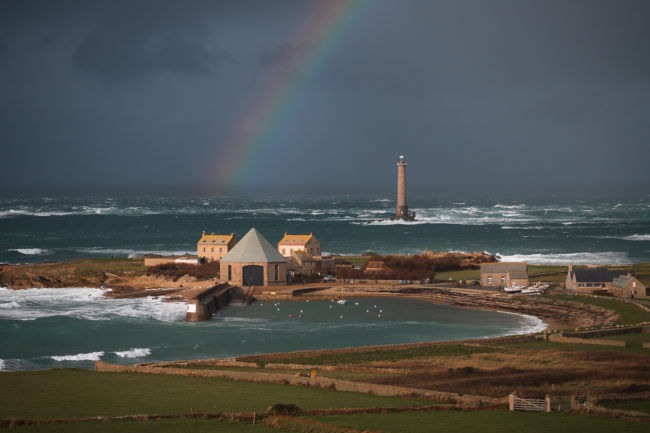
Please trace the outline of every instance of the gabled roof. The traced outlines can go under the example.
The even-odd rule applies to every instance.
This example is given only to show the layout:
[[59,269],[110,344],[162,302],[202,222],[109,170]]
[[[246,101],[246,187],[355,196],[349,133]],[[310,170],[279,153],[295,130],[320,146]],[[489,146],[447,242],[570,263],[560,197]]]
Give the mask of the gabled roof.
[[614,278],[624,274],[624,272],[619,270],[612,271],[604,268],[578,268],[573,270],[573,274],[574,274],[576,278],[576,282],[612,282]]
[[527,275],[527,263],[482,263],[480,269],[481,273],[505,273],[512,272],[510,273],[518,272],[522,272]]
[[221,259],[221,263],[242,263],[265,262],[270,262],[274,263],[287,261],[254,227]]
[[509,271],[510,277],[512,279],[528,279],[528,275],[526,271]]
[[229,235],[215,235],[214,233],[206,235],[204,231],[202,236],[198,242],[198,244],[221,245],[226,245],[235,237],[233,232]]
[[636,277],[625,275],[619,275],[613,279],[613,281],[612,285],[616,287],[622,288],[635,278]]
[[292,235],[286,232],[284,236],[278,244],[279,245],[305,245],[313,236],[313,232],[308,235]]

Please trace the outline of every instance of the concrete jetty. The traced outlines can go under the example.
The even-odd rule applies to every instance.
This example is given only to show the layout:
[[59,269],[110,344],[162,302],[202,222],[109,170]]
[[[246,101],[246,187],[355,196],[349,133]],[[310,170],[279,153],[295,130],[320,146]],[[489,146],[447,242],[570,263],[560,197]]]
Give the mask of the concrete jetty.
[[236,292],[236,287],[225,283],[214,286],[199,293],[189,300],[186,307],[186,322],[197,322],[210,320],[213,315],[220,309],[226,307],[230,302],[233,296],[233,292]]

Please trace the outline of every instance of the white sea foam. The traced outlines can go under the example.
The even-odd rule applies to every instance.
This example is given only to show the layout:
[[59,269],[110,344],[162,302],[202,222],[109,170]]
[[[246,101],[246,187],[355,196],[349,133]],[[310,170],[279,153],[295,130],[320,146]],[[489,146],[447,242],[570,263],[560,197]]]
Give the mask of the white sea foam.
[[548,324],[544,323],[541,319],[535,316],[507,311],[496,310],[501,313],[515,315],[520,317],[524,319],[525,323],[523,327],[516,330],[515,334],[524,334],[535,333],[543,331],[548,328]]
[[650,234],[635,234],[633,235],[627,236],[622,239],[633,241],[650,241]]
[[5,288],[0,288],[0,305],[14,303],[19,304],[19,308],[8,307],[0,309],[0,319],[17,320],[34,320],[42,318],[55,316],[72,317],[88,320],[109,320],[116,317],[123,317],[139,319],[150,319],[170,322],[182,320],[185,316],[184,305],[176,302],[164,302],[159,298],[150,297],[119,299],[110,299],[103,296],[104,291],[99,289],[87,288],[36,289],[12,290]]
[[10,249],[7,251],[12,251],[17,252],[24,255],[45,255],[50,253],[50,251],[46,249],[36,248],[17,248],[15,249]]
[[49,356],[56,361],[99,361],[104,354],[103,350],[97,352],[85,353],[81,353],[73,355]]
[[5,364],[4,360],[2,359],[0,359],[0,371],[4,370]]
[[156,251],[148,250],[140,250],[121,248],[102,248],[99,247],[95,248],[82,248],[75,251],[90,254],[110,255],[125,256],[131,258],[140,257],[146,254],[154,254],[166,256],[179,256],[188,253],[188,251],[166,251],[160,250]]
[[6,302],[0,303],[0,309],[6,309],[19,308],[20,306],[21,305],[17,302],[13,301],[11,302]]
[[147,348],[132,348],[132,349],[125,351],[119,351],[113,352],[118,356],[124,358],[139,358],[147,356],[151,354],[151,349]]
[[497,257],[503,262],[525,262],[531,264],[547,264],[551,265],[570,264],[590,265],[607,264],[626,264],[631,262],[626,252],[580,252],[578,253],[550,254],[525,254],[503,255],[497,253]]

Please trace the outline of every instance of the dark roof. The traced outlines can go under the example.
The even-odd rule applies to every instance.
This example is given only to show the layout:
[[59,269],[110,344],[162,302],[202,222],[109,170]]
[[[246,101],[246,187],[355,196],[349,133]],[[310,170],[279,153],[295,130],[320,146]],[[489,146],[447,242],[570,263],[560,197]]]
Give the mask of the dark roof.
[[617,277],[626,273],[620,270],[613,271],[602,268],[579,268],[572,270],[576,278],[576,282],[611,282]]

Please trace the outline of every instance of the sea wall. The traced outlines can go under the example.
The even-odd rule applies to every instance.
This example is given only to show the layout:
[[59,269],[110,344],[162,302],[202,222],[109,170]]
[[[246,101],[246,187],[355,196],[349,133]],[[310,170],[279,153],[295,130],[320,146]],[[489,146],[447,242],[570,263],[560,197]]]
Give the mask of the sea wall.
[[602,337],[616,335],[620,335],[636,333],[650,333],[650,325],[645,325],[643,326],[636,326],[620,328],[616,328],[597,330],[584,331],[568,332],[564,332],[561,334],[565,337],[586,338]]

